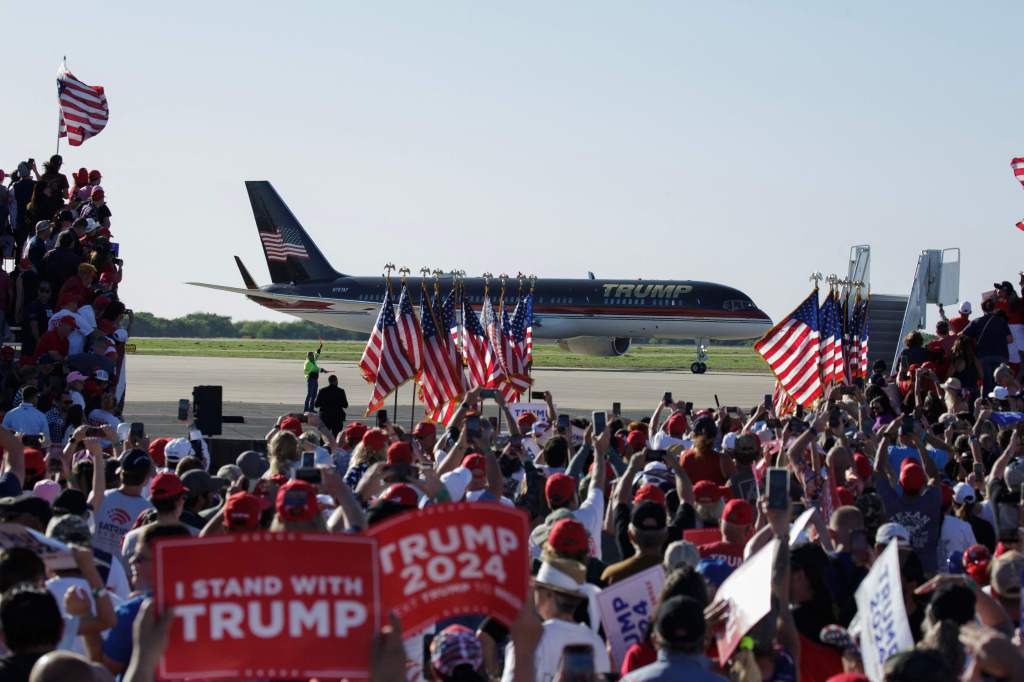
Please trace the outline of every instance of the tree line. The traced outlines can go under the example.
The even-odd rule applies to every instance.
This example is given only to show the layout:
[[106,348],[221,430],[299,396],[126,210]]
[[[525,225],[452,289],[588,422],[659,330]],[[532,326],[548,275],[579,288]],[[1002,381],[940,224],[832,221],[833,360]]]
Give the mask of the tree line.
[[283,322],[257,320],[233,321],[231,317],[207,313],[193,313],[173,319],[162,318],[147,312],[136,312],[132,332],[132,336],[145,337],[195,338],[245,338],[268,339],[311,339],[322,338],[326,340],[366,340],[366,334],[337,329],[302,320]]

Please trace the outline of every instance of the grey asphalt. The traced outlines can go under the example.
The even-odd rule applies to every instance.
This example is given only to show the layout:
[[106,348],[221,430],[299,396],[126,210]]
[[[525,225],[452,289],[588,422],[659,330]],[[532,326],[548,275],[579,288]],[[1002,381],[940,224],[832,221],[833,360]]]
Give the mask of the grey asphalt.
[[[224,436],[261,439],[279,414],[301,410],[305,389],[301,362],[290,360],[156,356],[130,355],[128,359],[125,417],[128,421],[144,421],[150,436],[178,435],[184,427],[176,420],[177,400],[190,397],[196,385],[223,385],[224,414],[245,416],[246,424],[224,424]],[[716,393],[722,405],[754,406],[773,388],[772,378],[767,374],[714,373],[713,368],[705,375],[694,375],[687,371],[648,371],[569,369],[537,369],[533,373],[535,390],[550,390],[560,410],[582,415],[597,409],[610,409],[612,402],[621,402],[624,416],[636,418],[650,413],[665,391],[672,391],[674,399],[692,401],[697,406],[714,406]],[[326,368],[335,372],[348,395],[350,419],[360,418],[370,396],[370,386],[364,382],[354,362],[325,363]],[[408,384],[400,389],[398,423],[408,423],[413,388]],[[393,416],[394,404],[391,398],[386,407]],[[423,412],[417,402],[416,417]]]

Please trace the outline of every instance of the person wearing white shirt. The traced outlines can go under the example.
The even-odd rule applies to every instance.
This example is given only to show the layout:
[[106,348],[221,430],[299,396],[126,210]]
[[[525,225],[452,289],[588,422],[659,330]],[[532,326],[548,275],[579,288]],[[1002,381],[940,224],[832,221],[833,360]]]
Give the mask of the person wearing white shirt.
[[569,508],[574,518],[585,526],[591,538],[591,555],[600,560],[602,556],[601,541],[601,533],[604,516],[605,503],[604,494],[607,472],[604,455],[610,441],[610,431],[606,429],[597,440],[594,446],[593,461],[593,471],[586,499],[579,504],[576,479],[561,473],[551,474],[545,484],[545,494],[549,507],[553,511],[560,508]]
[[[604,641],[592,629],[581,623],[575,622],[573,615],[581,602],[587,602],[591,619],[597,622],[599,618],[595,608],[597,588],[585,582],[586,569],[583,564],[567,558],[551,558],[542,564],[534,581],[534,605],[538,614],[543,620],[543,633],[533,654],[535,681],[540,682],[550,682],[557,677],[565,646],[586,645],[593,649],[593,670],[598,675],[610,673],[610,661]],[[506,648],[502,682],[511,682],[515,676],[515,643]]]
[[45,415],[35,407],[38,396],[38,389],[34,386],[29,385],[22,388],[22,403],[6,413],[2,422],[2,426],[16,433],[33,435],[38,434],[44,435],[44,439],[48,439],[49,425]]

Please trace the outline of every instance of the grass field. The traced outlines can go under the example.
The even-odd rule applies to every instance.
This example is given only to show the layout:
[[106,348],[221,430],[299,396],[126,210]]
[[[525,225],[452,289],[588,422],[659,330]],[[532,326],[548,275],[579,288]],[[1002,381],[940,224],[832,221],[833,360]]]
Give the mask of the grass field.
[[[267,340],[253,339],[207,339],[135,338],[136,353],[148,355],[265,358],[297,360],[303,358],[306,352],[315,349],[316,341]],[[696,350],[694,346],[634,345],[624,357],[598,357],[566,353],[553,344],[541,344],[534,347],[535,367],[556,367],[657,370],[687,369],[695,359]],[[712,371],[766,372],[768,368],[751,347],[722,347],[711,348],[709,365]],[[322,362],[359,360],[365,344],[360,341],[337,341],[327,343],[321,357]]]

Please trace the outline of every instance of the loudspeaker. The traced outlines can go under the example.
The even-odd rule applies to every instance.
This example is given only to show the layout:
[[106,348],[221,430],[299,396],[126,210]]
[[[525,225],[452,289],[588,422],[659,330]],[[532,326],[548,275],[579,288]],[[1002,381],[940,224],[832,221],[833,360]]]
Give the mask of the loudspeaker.
[[194,386],[193,391],[193,415],[196,428],[206,436],[213,436],[222,434],[222,386]]

